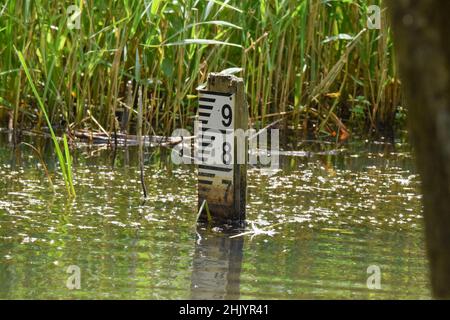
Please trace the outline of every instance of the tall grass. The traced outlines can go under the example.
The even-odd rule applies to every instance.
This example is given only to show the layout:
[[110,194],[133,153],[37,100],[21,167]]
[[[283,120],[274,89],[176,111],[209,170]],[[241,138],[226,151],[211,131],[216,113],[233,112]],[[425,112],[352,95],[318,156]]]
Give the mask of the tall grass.
[[[250,117],[254,126],[262,126],[276,117],[286,117],[291,128],[326,136],[357,129],[369,131],[392,128],[396,111],[401,102],[389,26],[383,18],[382,30],[361,31],[366,27],[368,2],[357,0],[263,0],[259,1],[215,0],[136,0],[74,1],[81,9],[81,29],[67,28],[67,8],[73,1],[7,0],[0,8],[0,85],[0,123],[17,128],[33,127],[38,129],[45,124],[43,110],[38,108],[36,95],[30,95],[31,85],[23,76],[20,62],[14,52],[14,46],[22,52],[47,110],[50,122],[70,130],[84,128],[113,132],[117,130],[118,118],[128,104],[126,83],[132,80],[134,108],[130,113],[131,131],[136,131],[137,88],[143,87],[143,102],[144,134],[169,134],[177,127],[190,127],[196,112],[196,87],[205,82],[208,72],[219,71],[230,68],[242,68],[250,107]],[[136,75],[136,52],[142,65]],[[380,0],[369,3],[383,6]]]
[[76,195],[73,183],[72,170],[72,161],[68,145],[67,138],[65,134],[63,135],[64,151],[64,155],[62,152],[56,135],[54,131],[45,107],[31,77],[29,70],[22,53],[14,48],[28,80],[41,112],[44,116],[49,128],[51,136],[60,165],[62,175],[69,195],[74,196]]

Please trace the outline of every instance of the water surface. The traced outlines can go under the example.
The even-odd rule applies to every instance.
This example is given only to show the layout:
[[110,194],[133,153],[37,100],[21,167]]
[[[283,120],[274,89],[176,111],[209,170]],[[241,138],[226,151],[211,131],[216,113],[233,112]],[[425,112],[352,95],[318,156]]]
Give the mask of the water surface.
[[[13,148],[4,134],[0,135],[0,299],[70,299],[74,298],[117,299],[224,299],[345,299],[430,298],[427,264],[424,252],[424,242],[418,177],[414,169],[409,147],[403,143],[390,144],[362,142],[345,145],[332,152],[324,152],[336,146],[312,144],[296,146],[303,151],[281,157],[281,170],[270,173],[254,166],[248,170],[248,228],[244,230],[225,230],[196,225],[196,170],[194,166],[176,166],[170,163],[170,150],[163,148],[146,149],[146,182],[150,195],[146,202],[142,201],[136,152],[133,148],[114,151],[106,148],[82,146],[74,152],[74,171],[77,196],[75,200],[68,199],[47,140],[32,139],[33,145],[41,148],[56,188],[53,193],[37,154],[24,144]],[[381,290],[370,290],[367,286],[367,267],[377,265],[381,271]],[[67,267],[77,265],[81,272],[81,289],[69,290],[66,285],[68,277]],[[246,236],[231,237],[243,232],[248,232]]]

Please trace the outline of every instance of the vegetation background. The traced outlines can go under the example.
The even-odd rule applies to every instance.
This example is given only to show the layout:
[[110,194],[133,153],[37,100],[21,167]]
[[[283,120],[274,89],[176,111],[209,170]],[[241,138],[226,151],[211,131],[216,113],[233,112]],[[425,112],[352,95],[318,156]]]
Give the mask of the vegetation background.
[[[143,134],[170,134],[176,127],[191,127],[197,110],[196,88],[205,82],[209,72],[230,72],[245,78],[252,126],[259,127],[283,117],[287,125],[303,134],[311,134],[345,140],[352,131],[386,134],[392,132],[396,123],[402,125],[404,114],[390,30],[382,1],[330,0],[264,0],[260,1],[212,0],[187,0],[175,1],[153,0],[62,1],[30,0],[6,0],[0,9],[0,127],[40,130],[46,125],[44,111],[39,106],[39,98],[31,91],[33,82],[53,126],[68,131],[84,129],[110,132],[121,130],[131,133],[136,131],[137,98],[140,87],[143,92]],[[379,5],[382,9],[381,29],[367,30],[368,5]],[[66,9],[74,4],[80,8],[80,28],[69,29],[71,16]],[[20,54],[29,70],[29,80],[19,58]]]

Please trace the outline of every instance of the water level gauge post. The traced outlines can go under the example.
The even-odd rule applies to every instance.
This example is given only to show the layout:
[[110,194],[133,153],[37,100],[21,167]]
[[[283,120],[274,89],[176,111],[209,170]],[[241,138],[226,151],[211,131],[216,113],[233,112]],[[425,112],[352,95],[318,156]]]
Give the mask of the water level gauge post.
[[[198,204],[199,210],[206,199],[213,224],[224,224],[241,225],[245,222],[247,186],[246,178],[248,155],[248,138],[246,134],[248,127],[248,110],[245,98],[243,80],[234,76],[213,73],[209,74],[206,90],[199,90],[199,100],[197,130],[198,139],[195,157],[198,165]],[[198,221],[208,221],[206,210],[202,209]]]

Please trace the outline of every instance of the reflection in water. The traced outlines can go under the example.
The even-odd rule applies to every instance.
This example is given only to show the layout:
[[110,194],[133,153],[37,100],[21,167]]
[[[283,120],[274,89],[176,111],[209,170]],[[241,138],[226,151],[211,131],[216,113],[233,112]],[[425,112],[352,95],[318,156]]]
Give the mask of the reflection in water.
[[243,245],[244,241],[243,237],[229,238],[237,232],[229,231],[224,231],[219,233],[206,230],[202,227],[197,228],[198,237],[195,248],[195,252],[193,262],[193,268],[191,280],[191,299],[238,299],[240,296],[240,277],[243,253]]

